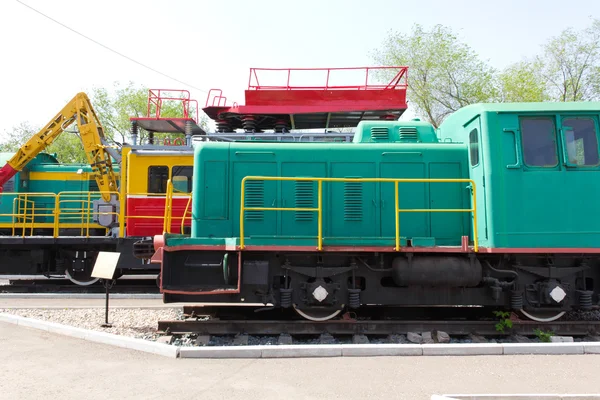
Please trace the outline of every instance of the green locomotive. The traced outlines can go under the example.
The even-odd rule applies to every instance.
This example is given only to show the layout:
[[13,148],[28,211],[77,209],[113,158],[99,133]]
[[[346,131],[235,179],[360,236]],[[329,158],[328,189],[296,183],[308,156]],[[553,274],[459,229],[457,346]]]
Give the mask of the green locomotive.
[[155,262],[161,262],[161,287],[165,302],[199,302],[272,304],[277,308],[292,308],[309,320],[327,320],[346,310],[358,311],[373,306],[441,306],[474,305],[511,309],[539,322],[557,319],[569,310],[597,308],[600,279],[600,168],[598,143],[600,103],[560,103],[484,104],[467,106],[447,118],[438,130],[420,121],[360,121],[352,143],[274,143],[264,142],[198,143],[195,148],[191,236],[167,233],[155,239]]

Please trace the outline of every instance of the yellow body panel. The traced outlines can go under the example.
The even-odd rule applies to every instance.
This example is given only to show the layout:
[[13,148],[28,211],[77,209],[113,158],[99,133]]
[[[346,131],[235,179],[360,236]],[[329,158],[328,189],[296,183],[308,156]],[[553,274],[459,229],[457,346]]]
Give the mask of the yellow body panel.
[[[127,194],[147,194],[148,190],[148,169],[152,166],[165,166],[169,167],[169,175],[168,179],[172,179],[171,172],[173,166],[193,166],[193,154],[170,156],[160,155],[138,155],[132,152],[128,158],[128,178],[126,184],[126,190]],[[124,153],[122,158],[125,158]]]
[[79,174],[72,172],[30,172],[29,177],[30,180],[41,180],[74,181],[88,180],[92,179],[91,174],[86,172]]

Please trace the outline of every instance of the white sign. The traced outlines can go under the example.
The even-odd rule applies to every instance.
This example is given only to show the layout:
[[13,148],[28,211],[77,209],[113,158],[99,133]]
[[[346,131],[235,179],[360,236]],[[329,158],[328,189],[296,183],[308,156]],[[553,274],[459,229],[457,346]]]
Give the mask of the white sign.
[[98,256],[95,263],[91,276],[96,278],[109,279],[113,279],[114,274],[119,260],[120,253],[116,252],[99,252]]

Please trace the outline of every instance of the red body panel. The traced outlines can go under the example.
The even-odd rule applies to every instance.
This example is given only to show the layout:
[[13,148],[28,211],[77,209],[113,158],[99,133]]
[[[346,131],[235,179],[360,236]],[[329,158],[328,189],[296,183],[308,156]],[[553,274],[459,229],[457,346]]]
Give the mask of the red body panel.
[[[163,234],[165,203],[165,197],[158,196],[154,197],[142,196],[127,196],[126,222],[127,226],[126,232],[126,236],[151,236]],[[172,216],[171,233],[181,233],[181,218],[183,217],[189,198],[182,198],[174,197],[172,204]],[[183,223],[187,227],[191,226],[191,221],[189,218]],[[188,216],[190,215],[191,209],[191,204],[188,210]],[[147,218],[151,216],[161,218]]]

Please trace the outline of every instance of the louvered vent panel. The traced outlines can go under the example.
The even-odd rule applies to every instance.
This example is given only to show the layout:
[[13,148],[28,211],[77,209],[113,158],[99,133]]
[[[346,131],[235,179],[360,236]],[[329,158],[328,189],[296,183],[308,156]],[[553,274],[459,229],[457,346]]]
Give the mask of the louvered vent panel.
[[[255,181],[251,180],[245,182],[245,207],[264,207],[264,181]],[[263,220],[264,216],[264,211],[246,211],[245,213],[247,221],[259,221]]]
[[371,137],[373,141],[385,141],[389,139],[389,132],[387,127],[372,127],[371,130]]
[[415,127],[400,127],[399,131],[399,135],[401,140],[411,140],[415,141],[418,139],[417,130]]
[[[295,181],[295,208],[315,208],[314,196],[314,192],[315,182],[309,181]],[[310,211],[295,211],[295,221],[312,221],[314,216],[314,212]]]
[[362,183],[358,182],[344,182],[344,219],[347,221],[361,221],[363,217],[362,196]]

